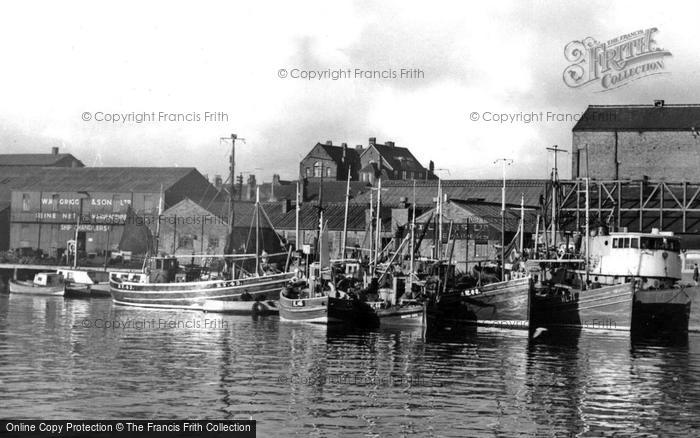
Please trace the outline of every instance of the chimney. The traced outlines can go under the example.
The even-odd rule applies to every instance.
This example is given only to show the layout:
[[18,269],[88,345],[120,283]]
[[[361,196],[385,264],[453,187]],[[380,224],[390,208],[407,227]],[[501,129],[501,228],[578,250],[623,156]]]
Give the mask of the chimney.
[[431,160],[430,159],[429,165],[429,169],[430,173],[434,173],[435,168],[434,167],[434,162]]
[[59,153],[59,147],[52,147],[52,155],[58,155]]
[[279,186],[280,184],[280,175],[278,174],[273,174],[272,185],[275,186]]
[[218,189],[216,190],[221,190],[223,183],[222,176],[220,175],[215,175],[214,180],[214,186]]
[[665,103],[665,101],[663,100],[654,100],[654,107],[664,107]]
[[332,146],[332,142],[331,140],[327,140],[325,144],[329,146]]
[[370,137],[369,140],[369,146],[373,146],[376,145],[376,137]]
[[286,214],[290,211],[292,210],[292,204],[291,199],[285,199],[281,201],[281,204],[282,214]]
[[247,200],[255,200],[256,194],[256,190],[257,186],[256,179],[255,175],[251,174],[250,174],[247,181],[248,187],[248,193]]
[[363,151],[363,145],[356,145],[355,150],[359,153]]
[[392,141],[386,141],[385,144],[387,147],[393,148],[395,145],[396,144]]

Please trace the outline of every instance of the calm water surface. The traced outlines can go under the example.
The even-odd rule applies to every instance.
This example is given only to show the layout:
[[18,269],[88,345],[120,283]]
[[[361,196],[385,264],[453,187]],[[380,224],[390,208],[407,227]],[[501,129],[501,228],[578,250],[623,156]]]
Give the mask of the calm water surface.
[[[621,334],[576,332],[554,338],[546,335],[531,342],[519,331],[482,331],[436,336],[417,329],[352,332],[302,324],[280,322],[276,317],[254,318],[179,311],[160,311],[115,307],[109,299],[75,300],[1,294],[0,306],[0,417],[107,419],[251,418],[258,420],[258,436],[519,436],[523,435],[594,436],[692,436],[700,433],[700,332],[664,339],[640,341]],[[110,324],[130,327],[105,328]]]

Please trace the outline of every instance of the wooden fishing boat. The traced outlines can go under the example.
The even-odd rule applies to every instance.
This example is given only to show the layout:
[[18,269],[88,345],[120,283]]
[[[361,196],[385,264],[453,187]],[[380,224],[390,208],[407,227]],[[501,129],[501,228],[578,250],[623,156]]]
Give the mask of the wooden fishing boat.
[[79,298],[83,298],[99,296],[110,297],[108,275],[108,272],[103,272],[90,271],[78,268],[76,269],[60,269],[56,272],[64,276],[66,287],[65,295],[68,297]]
[[63,296],[65,292],[65,283],[63,277],[57,273],[37,273],[32,282],[26,281],[9,280],[9,289],[10,293],[17,294],[44,295],[51,296]]
[[312,277],[306,285],[291,285],[285,288],[280,295],[279,302],[279,312],[281,320],[325,324],[344,323],[362,327],[378,325],[379,321],[375,312],[368,304],[357,299],[344,292],[336,290],[332,282],[318,281]]

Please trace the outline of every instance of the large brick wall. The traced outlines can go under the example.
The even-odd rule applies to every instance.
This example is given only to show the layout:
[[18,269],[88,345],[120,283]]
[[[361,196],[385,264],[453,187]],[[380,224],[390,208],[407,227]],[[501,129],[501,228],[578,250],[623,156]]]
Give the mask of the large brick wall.
[[[624,179],[640,179],[646,176],[651,179],[663,179],[673,181],[696,181],[700,179],[700,136],[688,131],[643,131],[595,132],[579,131],[573,133],[572,164],[572,178],[586,176],[586,145],[588,145],[589,154],[588,163],[590,177],[603,180]],[[615,158],[616,154],[618,163],[616,170]]]

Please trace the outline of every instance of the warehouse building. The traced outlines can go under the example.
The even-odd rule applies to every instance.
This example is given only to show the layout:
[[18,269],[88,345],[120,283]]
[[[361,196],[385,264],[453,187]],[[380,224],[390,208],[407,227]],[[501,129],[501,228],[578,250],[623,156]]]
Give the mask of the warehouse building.
[[11,168],[3,172],[11,185],[10,208],[10,248],[20,250],[37,249],[51,257],[59,258],[65,253],[68,241],[75,239],[75,232],[78,227],[78,248],[89,256],[101,254],[117,249],[126,222],[136,217],[145,218],[157,215],[162,197],[164,210],[186,198],[202,201],[217,196],[217,190],[195,168],[160,168],[102,167],[98,168],[39,168],[31,169]]

